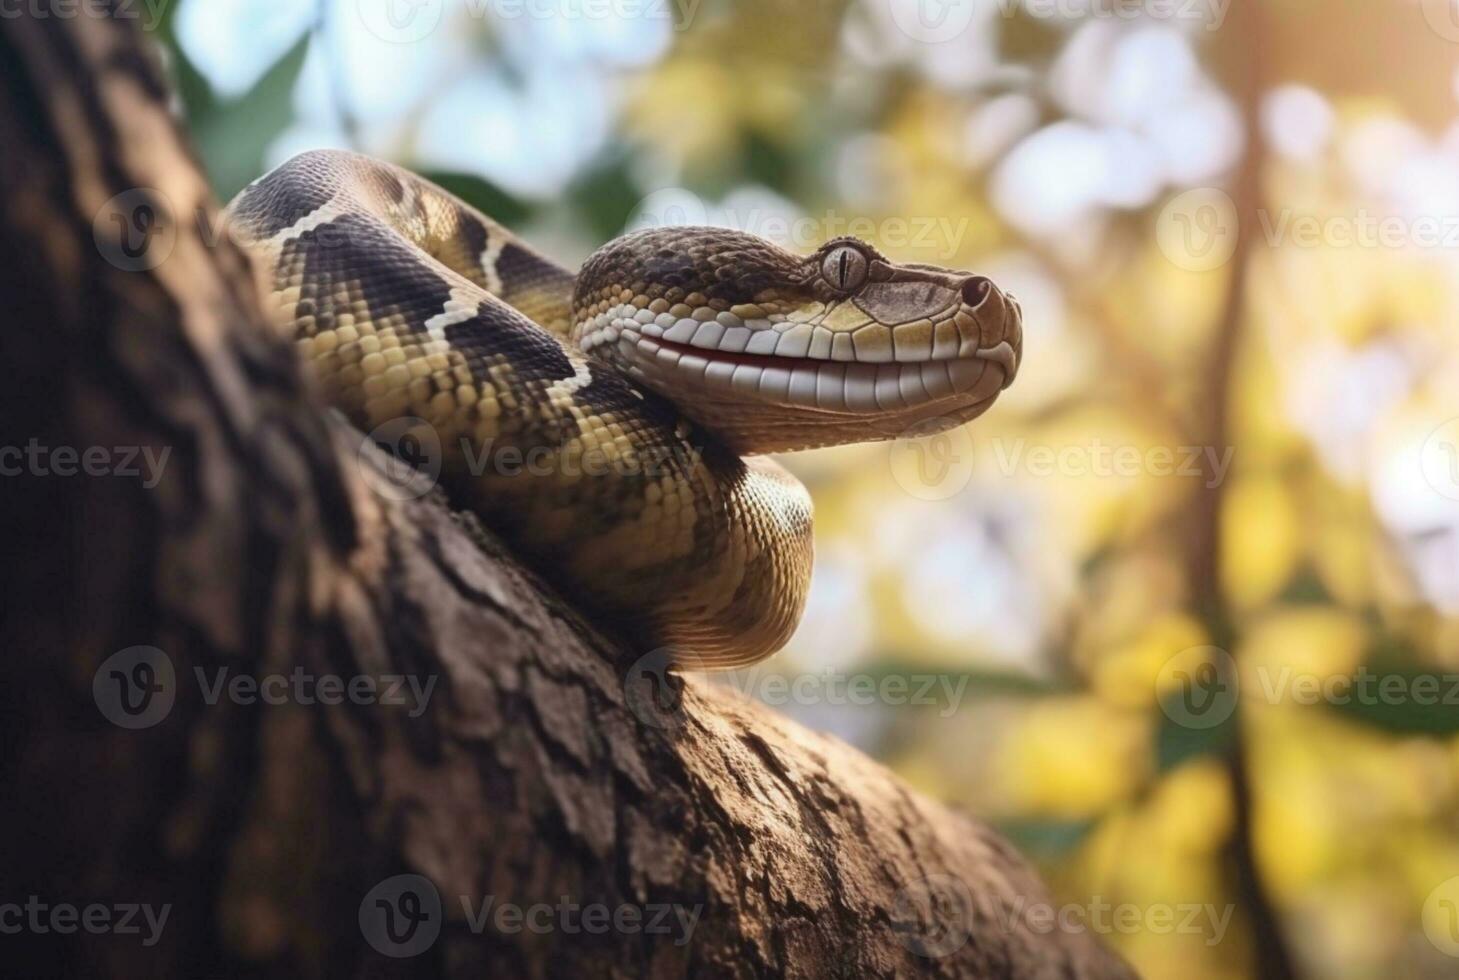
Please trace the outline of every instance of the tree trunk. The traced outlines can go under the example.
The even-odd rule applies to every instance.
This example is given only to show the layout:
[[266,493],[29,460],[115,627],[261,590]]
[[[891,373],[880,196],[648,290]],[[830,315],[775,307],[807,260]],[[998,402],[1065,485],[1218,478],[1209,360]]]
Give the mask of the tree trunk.
[[149,44],[121,17],[79,16],[0,20],[1,270],[6,382],[0,389],[5,656],[0,659],[0,942],[7,969],[24,975],[225,976],[947,975],[989,977],[1128,977],[1128,969],[1087,935],[1050,928],[1033,912],[1049,899],[1025,862],[991,832],[913,793],[865,757],[719,688],[668,675],[592,629],[473,522],[430,493],[418,499],[359,435],[318,406],[289,345],[270,333],[244,256],[218,234],[217,208],[172,117]]

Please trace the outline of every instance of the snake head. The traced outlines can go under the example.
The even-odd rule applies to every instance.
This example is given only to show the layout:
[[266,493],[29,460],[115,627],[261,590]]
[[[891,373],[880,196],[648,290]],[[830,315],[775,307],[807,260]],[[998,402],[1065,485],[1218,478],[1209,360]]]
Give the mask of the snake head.
[[637,232],[617,238],[590,256],[577,277],[573,302],[574,340],[588,355],[608,362],[744,453],[775,452],[901,436],[912,426],[935,417],[955,425],[980,415],[1015,378],[1022,352],[1021,310],[1016,300],[983,276],[929,265],[894,263],[864,241],[849,236],[831,240],[810,255],[797,255],[753,234],[720,228],[672,227]]

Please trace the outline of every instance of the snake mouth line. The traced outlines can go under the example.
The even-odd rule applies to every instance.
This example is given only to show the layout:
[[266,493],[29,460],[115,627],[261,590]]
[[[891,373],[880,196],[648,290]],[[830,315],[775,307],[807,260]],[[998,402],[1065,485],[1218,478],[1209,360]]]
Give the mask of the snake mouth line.
[[[803,366],[808,364],[831,363],[822,359],[787,357],[772,355],[727,351],[671,341],[661,338],[651,338],[660,348],[678,352],[681,358],[686,355],[702,357],[716,361],[766,368],[793,366]],[[973,356],[960,359],[971,361],[989,361],[999,364],[1004,370],[1006,379],[1004,385],[1005,389],[1014,380],[1017,370],[1017,355],[1008,341],[1003,341],[991,348],[977,350]],[[928,362],[893,362],[902,366],[932,363],[947,363],[947,361],[932,361]]]
[[670,341],[662,338],[646,338],[649,343],[655,344],[662,349],[678,352],[682,356],[694,356],[711,359],[718,362],[765,368],[782,368],[799,364],[811,363],[811,359],[782,356],[729,351]]
[[[663,340],[625,330],[621,338],[641,362],[650,362],[661,370],[671,368],[708,387],[824,410],[859,413],[919,409],[933,402],[954,397],[982,401],[1008,385],[1016,372],[1016,354],[1006,341],[974,356],[941,360],[881,363],[848,362],[726,351]],[[1001,371],[988,372],[989,363],[998,365]]]

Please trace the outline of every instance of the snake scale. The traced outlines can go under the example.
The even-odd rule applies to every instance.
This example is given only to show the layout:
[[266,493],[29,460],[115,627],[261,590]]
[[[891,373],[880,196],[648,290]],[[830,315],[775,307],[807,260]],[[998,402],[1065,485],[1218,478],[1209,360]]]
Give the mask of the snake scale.
[[338,150],[300,154],[244,189],[229,207],[229,233],[253,255],[288,336],[293,338],[328,401],[366,432],[401,419],[421,428],[440,449],[440,479],[454,503],[471,510],[588,614],[642,642],[670,649],[676,666],[731,669],[767,657],[786,642],[803,611],[812,565],[811,498],[800,483],[763,454],[897,437],[921,421],[960,423],[980,415],[1014,378],[1023,342],[1018,302],[984,277],[927,265],[894,263],[860,240],[840,237],[803,257],[747,232],[705,227],[663,227],[622,235],[595,251],[575,276],[440,187],[393,165]]

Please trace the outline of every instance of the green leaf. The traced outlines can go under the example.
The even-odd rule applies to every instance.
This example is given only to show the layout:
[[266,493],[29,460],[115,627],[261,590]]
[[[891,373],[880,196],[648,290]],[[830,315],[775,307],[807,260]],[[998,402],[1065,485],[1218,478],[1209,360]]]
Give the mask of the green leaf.
[[182,7],[181,2],[166,5],[156,30],[168,53],[168,63],[175,87],[183,104],[185,117],[191,127],[215,111],[217,103],[209,84],[189,59],[178,41],[176,30],[177,11]]
[[1038,698],[1078,693],[1084,689],[1070,678],[1043,678],[1019,672],[992,669],[948,670],[944,667],[923,662],[915,652],[895,650],[876,655],[859,671],[880,680],[891,676],[933,678],[938,690],[945,690],[944,685],[950,685],[964,696],[979,697],[1017,697]]
[[1459,675],[1403,669],[1385,671],[1359,674],[1351,687],[1342,690],[1340,698],[1324,703],[1327,708],[1348,719],[1397,735],[1459,735]]
[[793,155],[787,148],[771,140],[757,131],[748,131],[742,144],[744,176],[779,193],[791,196],[793,168]]
[[1098,823],[1094,820],[1072,821],[1031,821],[999,821],[997,829],[1012,842],[1019,851],[1046,859],[1056,858],[1067,854],[1079,846]]
[[226,201],[263,172],[267,146],[293,119],[292,93],[305,59],[311,37],[306,35],[266,73],[249,93],[234,101],[217,103],[199,117],[190,119],[196,141],[206,169],[219,199]]
[[1236,734],[1236,714],[1211,727],[1200,727],[1180,724],[1171,717],[1183,717],[1181,706],[1173,705],[1169,712],[1162,710],[1159,716],[1160,724],[1156,736],[1156,759],[1157,771],[1164,773],[1176,768],[1194,758],[1211,755],[1222,755],[1228,751]]
[[628,174],[627,158],[617,157],[602,162],[577,178],[568,189],[566,195],[596,238],[605,241],[619,234],[644,195]]
[[1317,573],[1311,567],[1300,571],[1289,581],[1275,601],[1287,605],[1333,605],[1335,600]]

